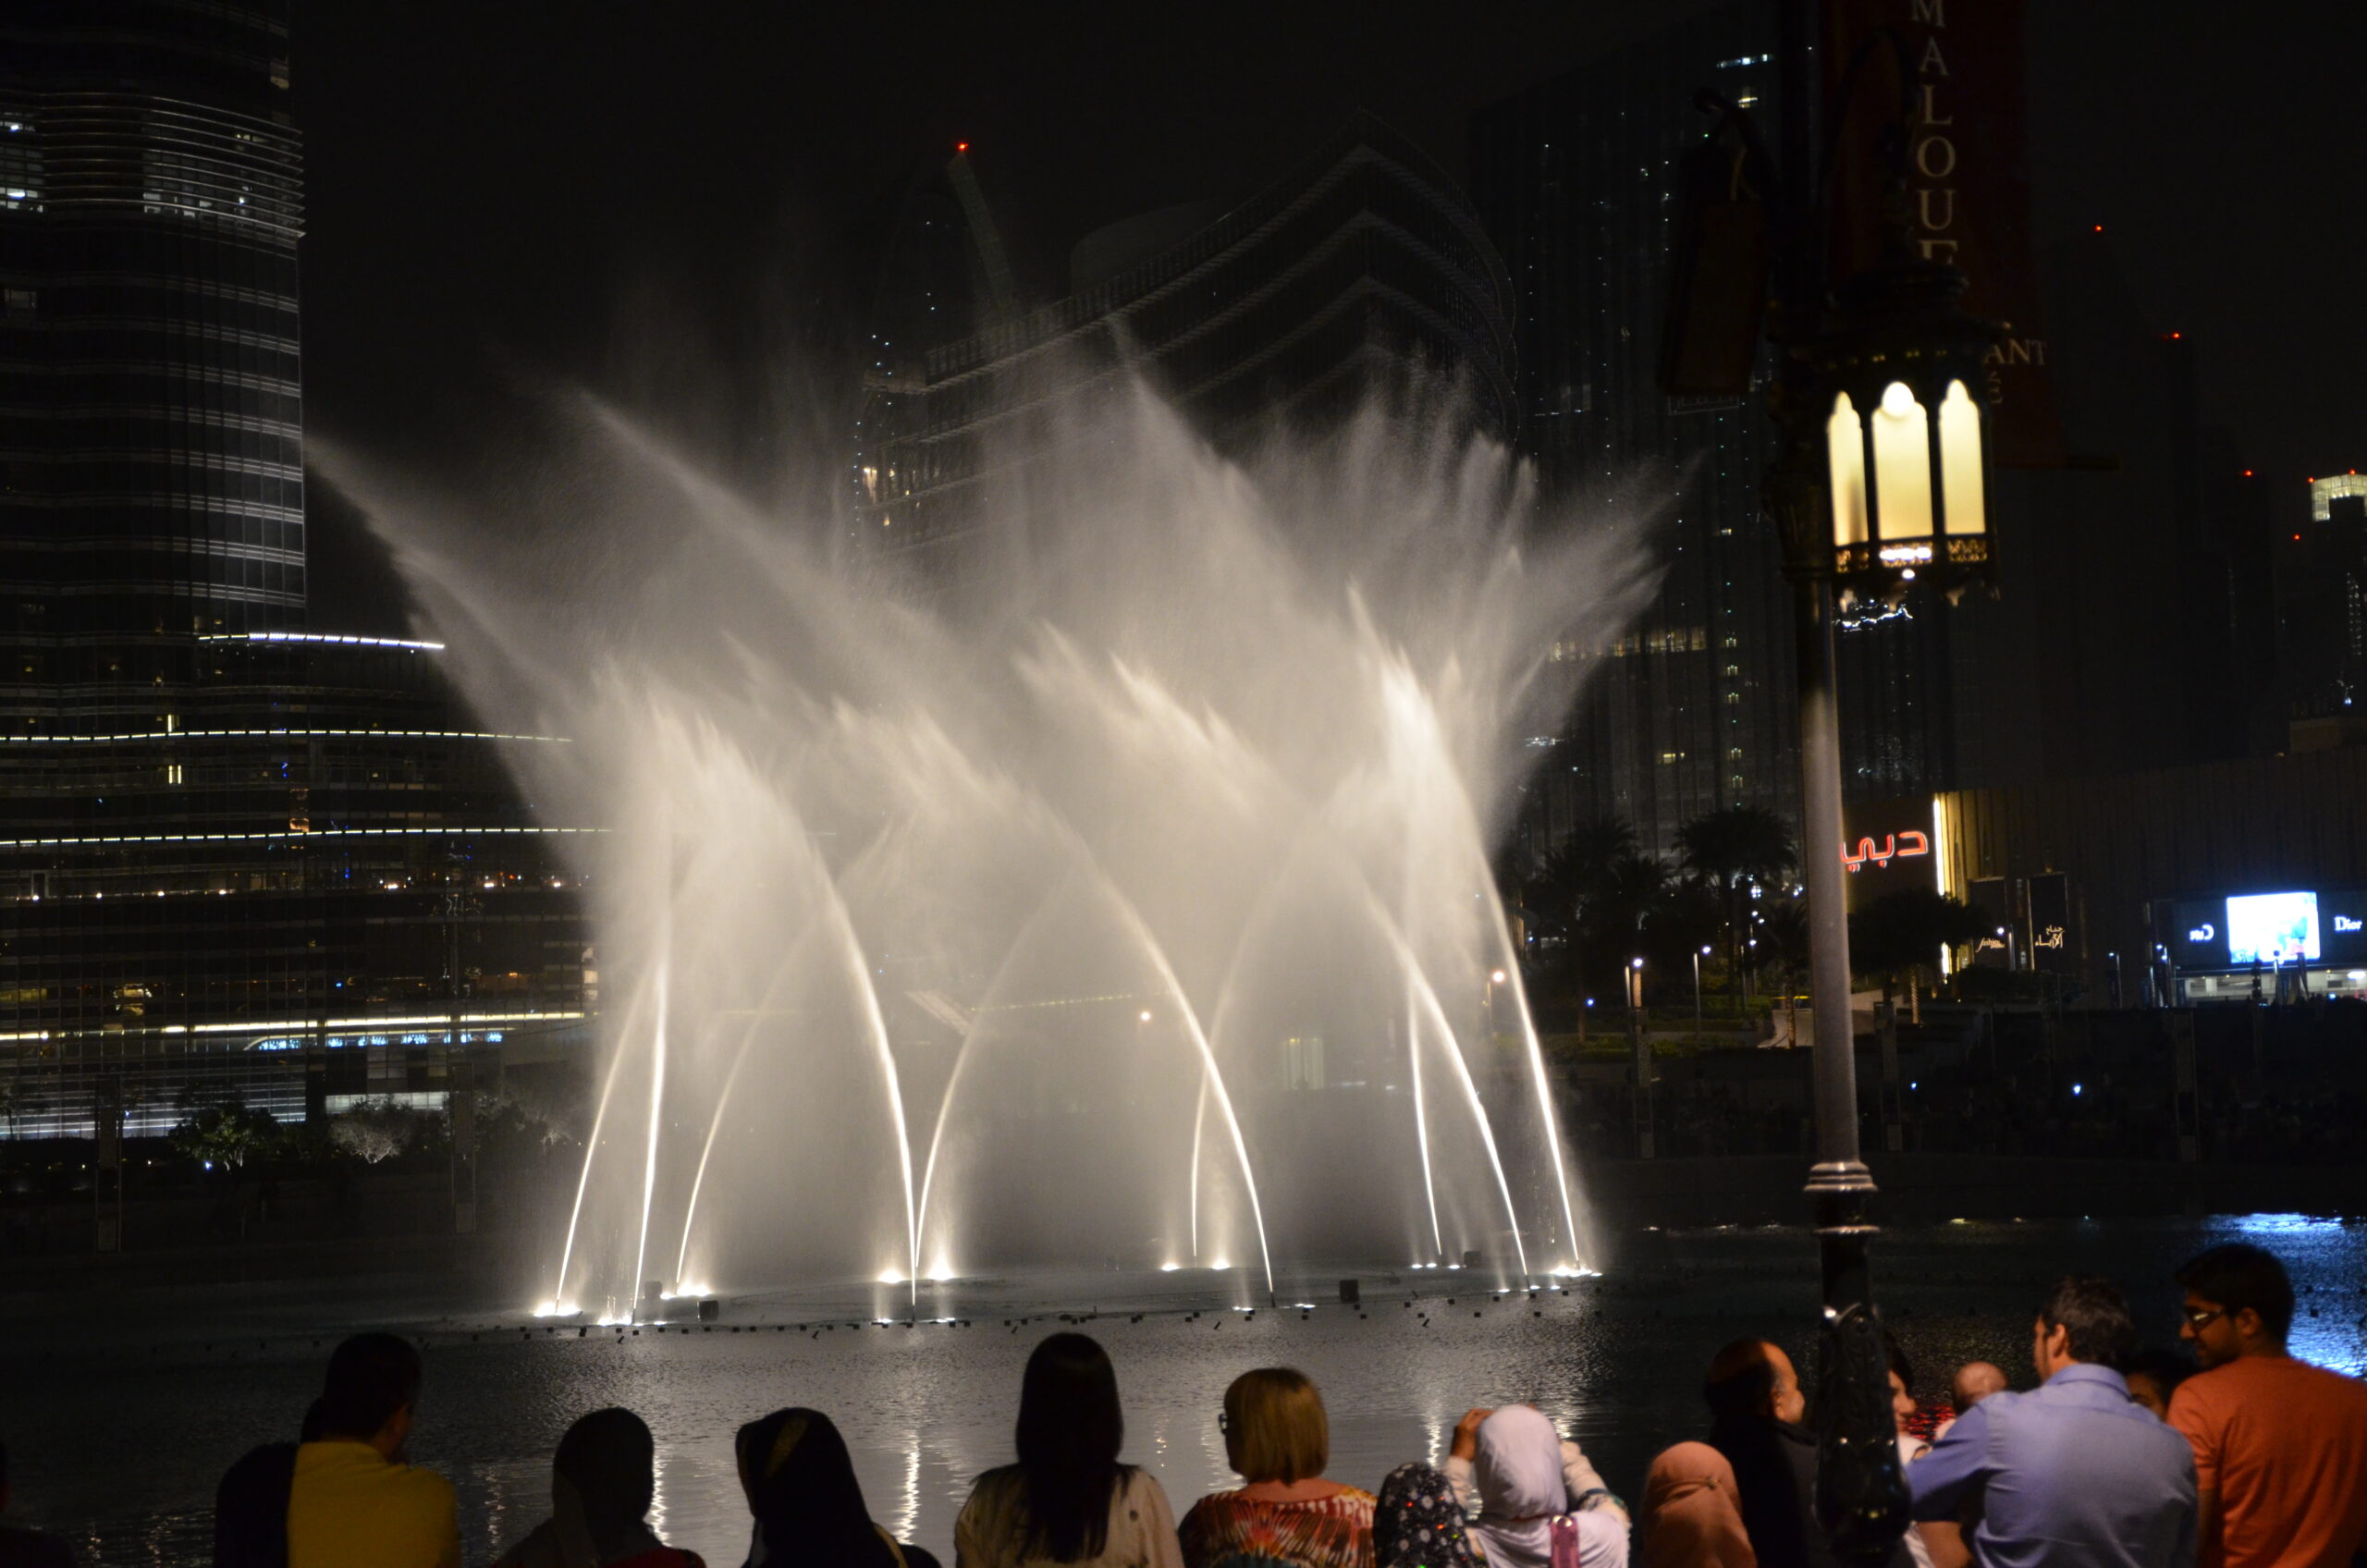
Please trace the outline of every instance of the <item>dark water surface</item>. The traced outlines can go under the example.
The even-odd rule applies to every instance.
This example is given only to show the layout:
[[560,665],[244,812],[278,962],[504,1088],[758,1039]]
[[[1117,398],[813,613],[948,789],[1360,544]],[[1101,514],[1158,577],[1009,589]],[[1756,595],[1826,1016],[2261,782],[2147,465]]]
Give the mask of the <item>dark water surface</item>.
[[[1362,1312],[1336,1305],[1337,1268],[1283,1282],[1280,1299],[1314,1307],[1228,1311],[1254,1299],[1245,1276],[1083,1274],[964,1282],[924,1291],[921,1316],[963,1316],[973,1326],[849,1326],[901,1306],[901,1292],[870,1286],[731,1298],[721,1326],[705,1333],[528,1332],[514,1305],[359,1284],[27,1293],[0,1297],[0,1438],[9,1445],[16,1518],[67,1534],[86,1562],[199,1564],[209,1558],[211,1488],[227,1464],[253,1443],[292,1436],[334,1339],[359,1327],[399,1326],[427,1340],[427,1381],[413,1456],[456,1482],[467,1561],[484,1562],[547,1511],[549,1454],[567,1424],[589,1408],[624,1403],[647,1418],[659,1442],[658,1529],[723,1568],[743,1557],[748,1535],[730,1447],[739,1424],[787,1403],[826,1409],[847,1433],[875,1517],[950,1560],[951,1524],[974,1476],[1008,1459],[1020,1368],[1034,1342],[1078,1313],[1116,1360],[1128,1418],[1127,1457],[1157,1473],[1178,1507],[1231,1480],[1215,1419],[1227,1381],[1253,1365],[1294,1364],[1322,1385],[1333,1427],[1332,1476],[1368,1488],[1404,1459],[1437,1456],[1466,1407],[1531,1399],[1588,1448],[1614,1488],[1632,1493],[1652,1452],[1699,1428],[1699,1372],[1721,1342],[1761,1331],[1806,1355],[1814,1315],[1814,1241],[1803,1229],[1766,1227],[1624,1235],[1605,1278],[1500,1297],[1450,1274],[1364,1275]],[[1990,1358],[2027,1382],[2030,1310],[2054,1278],[2067,1271],[2109,1273],[2124,1283],[2150,1337],[2174,1339],[2172,1268],[2204,1243],[2241,1236],[2283,1255],[2301,1292],[2294,1350],[2354,1375],[2367,1370],[2367,1224],[2264,1215],[2205,1219],[1963,1223],[1901,1228],[1885,1234],[1876,1258],[1879,1298],[1918,1366],[1919,1394],[1934,1398],[1955,1364]]]

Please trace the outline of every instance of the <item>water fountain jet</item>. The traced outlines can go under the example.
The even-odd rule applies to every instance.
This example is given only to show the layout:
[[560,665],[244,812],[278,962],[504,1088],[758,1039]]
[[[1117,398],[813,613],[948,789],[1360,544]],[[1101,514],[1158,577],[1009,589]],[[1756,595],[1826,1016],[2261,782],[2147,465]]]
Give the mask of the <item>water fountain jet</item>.
[[656,1016],[651,1053],[652,1072],[647,1149],[640,1225],[632,1276],[635,1303],[641,1299],[651,1210],[654,1202],[663,1117],[666,1071],[670,956],[662,941],[656,974]]
[[[1376,404],[1336,440],[1278,435],[1255,461],[1226,461],[1147,392],[1050,418],[1045,446],[981,473],[976,557],[919,592],[906,579],[914,556],[870,554],[851,572],[613,408],[572,423],[565,527],[386,516],[476,699],[508,731],[570,733],[577,743],[524,759],[538,801],[610,832],[576,841],[614,994],[632,998],[614,1029],[549,1305],[639,1299],[652,1228],[681,1215],[675,1274],[748,1280],[893,1273],[915,1303],[921,1280],[1072,1246],[1062,1214],[1015,1201],[1073,1133],[1089,1139],[1061,1181],[1147,1268],[1245,1255],[1245,1210],[1270,1295],[1280,1257],[1312,1260],[1335,1234],[1390,1253],[1500,1208],[1524,1275],[1529,1237],[1555,1233],[1581,1266],[1579,1210],[1539,1038],[1516,977],[1498,992],[1519,1048],[1475,1055],[1456,1027],[1469,974],[1519,967],[1502,913],[1485,900],[1487,853],[1527,760],[1519,738],[1560,720],[1580,675],[1637,599],[1643,563],[1602,531],[1532,527],[1525,477],[1500,449]],[[1311,1111],[1386,1178],[1354,1182],[1278,1130]],[[1368,924],[1329,932],[1306,889],[1352,873],[1374,905]],[[640,1159],[604,1149],[623,1086],[652,1095]],[[1025,1018],[996,1014],[992,1072],[980,1069],[986,1013],[1018,962],[1034,968]],[[1036,924],[1084,908],[1066,959],[1046,960]],[[678,888],[652,840],[690,840],[697,875]],[[1429,1105],[1440,1049],[1471,1121]],[[1085,1076],[1061,1070],[1127,1036],[1145,1048]],[[1405,1107],[1376,1085],[1408,1072],[1416,1158],[1403,1158]],[[816,940],[782,950],[770,933],[812,919]],[[744,1116],[781,1137],[724,1136]]]

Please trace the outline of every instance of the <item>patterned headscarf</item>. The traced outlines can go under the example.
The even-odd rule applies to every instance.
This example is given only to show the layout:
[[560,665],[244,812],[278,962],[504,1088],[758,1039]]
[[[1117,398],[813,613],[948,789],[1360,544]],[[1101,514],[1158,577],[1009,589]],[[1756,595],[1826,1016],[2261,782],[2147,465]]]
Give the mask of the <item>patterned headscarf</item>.
[[1463,1514],[1446,1477],[1438,1469],[1419,1462],[1404,1464],[1391,1473],[1380,1491],[1374,1524],[1374,1540],[1378,1568],[1476,1568],[1476,1562],[1465,1535]]

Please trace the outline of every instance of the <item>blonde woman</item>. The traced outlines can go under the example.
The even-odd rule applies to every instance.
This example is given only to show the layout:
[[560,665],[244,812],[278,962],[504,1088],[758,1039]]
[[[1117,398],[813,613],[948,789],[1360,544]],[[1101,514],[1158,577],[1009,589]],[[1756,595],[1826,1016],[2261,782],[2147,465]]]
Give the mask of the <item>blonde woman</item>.
[[1246,1485],[1204,1498],[1186,1514],[1179,1531],[1186,1568],[1206,1568],[1237,1558],[1299,1568],[1374,1568],[1374,1495],[1321,1476],[1330,1458],[1328,1417],[1318,1390],[1305,1375],[1292,1368],[1260,1368],[1243,1374],[1227,1389],[1220,1418],[1229,1461]]

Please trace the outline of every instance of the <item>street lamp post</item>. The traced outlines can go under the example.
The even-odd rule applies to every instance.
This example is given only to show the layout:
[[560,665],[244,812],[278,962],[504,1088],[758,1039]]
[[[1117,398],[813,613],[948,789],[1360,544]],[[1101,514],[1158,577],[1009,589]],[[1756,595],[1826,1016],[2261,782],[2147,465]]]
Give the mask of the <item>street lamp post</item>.
[[[1901,60],[1899,116],[1884,144],[1894,231],[1885,262],[1834,288],[1826,273],[1829,214],[1819,171],[1835,166],[1815,144],[1809,106],[1817,91],[1813,0],[1779,0],[1778,65],[1783,121],[1775,166],[1743,110],[1722,104],[1759,190],[1769,192],[1772,276],[1767,336],[1776,357],[1766,392],[1780,440],[1762,484],[1762,505],[1780,533],[1795,596],[1803,862],[1809,956],[1817,1149],[1807,1184],[1820,1240],[1824,1326],[1816,1412],[1820,1445],[1816,1509],[1836,1557],[1870,1563],[1888,1555],[1907,1525],[1907,1510],[1868,1261],[1874,1185],[1860,1153],[1842,846],[1842,788],[1834,674],[1836,614],[1863,602],[1896,603],[1917,589],[1956,595],[1988,576],[1982,361],[1995,331],[1961,312],[1962,274],[1916,256],[1904,192],[1915,73]],[[1864,58],[1833,62],[1844,85],[1826,124],[1844,125]],[[1882,33],[1868,47],[1902,48],[1895,35]]]
[[1652,1063],[1648,1036],[1644,1026],[1643,990],[1645,959],[1640,956],[1631,958],[1625,975],[1634,1093],[1632,1102],[1633,1123],[1637,1158],[1651,1159],[1655,1155],[1652,1108]]
[[1699,1049],[1704,1028],[1701,975],[1701,959],[1712,949],[1705,945],[1692,954],[1692,970],[1695,1022],[1694,1045],[1696,1049]]

